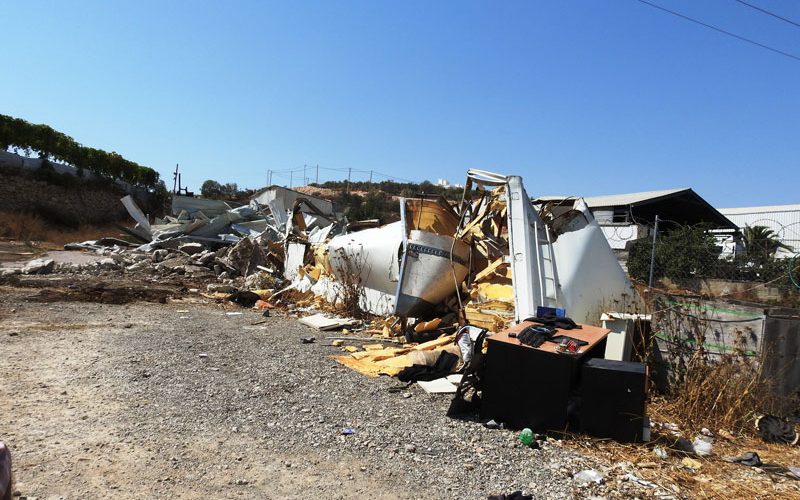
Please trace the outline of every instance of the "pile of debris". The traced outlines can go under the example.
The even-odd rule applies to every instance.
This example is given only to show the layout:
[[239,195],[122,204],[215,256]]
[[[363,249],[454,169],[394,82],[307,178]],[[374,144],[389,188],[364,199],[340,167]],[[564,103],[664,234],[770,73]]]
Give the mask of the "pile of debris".
[[[172,215],[151,221],[128,196],[121,201],[137,224],[126,232],[142,244],[136,245],[111,238],[68,245],[68,249],[90,249],[108,257],[102,264],[93,263],[89,271],[102,267],[155,276],[179,276],[220,282],[209,284],[210,298],[223,298],[223,294],[250,294],[244,304],[253,305],[258,299],[270,303],[281,297],[292,300],[300,310],[315,313],[325,309],[350,318],[380,317],[377,338],[393,338],[401,347],[345,354],[338,360],[367,374],[397,374],[397,369],[419,364],[434,365],[443,351],[459,357],[452,370],[463,365],[463,352],[453,345],[456,331],[467,325],[495,333],[535,315],[541,307],[568,312],[575,321],[598,325],[602,311],[627,311],[636,306],[638,297],[585,204],[579,199],[558,205],[533,206],[520,178],[470,169],[461,201],[454,204],[439,196],[398,199],[400,221],[380,226],[374,221],[349,222],[340,209],[330,201],[274,186],[256,194],[247,206],[177,195],[172,198]],[[422,360],[412,356],[416,344],[435,346]]]
[[446,335],[467,324],[495,332],[533,316],[541,306],[567,310],[575,321],[598,325],[602,311],[626,311],[635,305],[638,297],[585,204],[579,199],[567,204],[534,208],[519,178],[470,169],[461,202],[452,204],[442,197],[399,198],[400,220],[380,227],[375,220],[350,223],[339,208],[330,201],[275,186],[256,194],[247,206],[177,195],[172,198],[172,215],[151,221],[128,195],[121,201],[137,224],[126,232],[142,244],[137,245],[112,238],[67,245],[67,249],[91,249],[109,258],[87,267],[91,271],[101,267],[162,276],[175,274],[205,280],[212,279],[245,290],[272,290],[277,294],[291,292],[295,298],[323,302],[349,316],[372,315],[397,318],[390,333],[413,338],[416,326],[437,319],[436,333]]

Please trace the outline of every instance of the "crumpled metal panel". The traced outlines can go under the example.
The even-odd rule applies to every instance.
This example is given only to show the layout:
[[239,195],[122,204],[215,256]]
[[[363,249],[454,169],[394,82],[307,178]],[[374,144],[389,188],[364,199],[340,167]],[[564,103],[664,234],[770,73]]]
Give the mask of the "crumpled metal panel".
[[460,284],[468,275],[469,245],[450,236],[444,236],[424,231],[412,230],[407,241],[406,251],[403,256],[400,280],[398,284],[395,314],[406,317],[418,317],[456,293]]

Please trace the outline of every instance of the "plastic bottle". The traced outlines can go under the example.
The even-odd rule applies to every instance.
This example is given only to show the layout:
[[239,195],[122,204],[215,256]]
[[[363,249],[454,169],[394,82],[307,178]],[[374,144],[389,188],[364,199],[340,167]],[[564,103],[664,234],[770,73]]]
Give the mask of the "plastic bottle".
[[532,430],[529,428],[524,428],[521,432],[519,436],[519,440],[526,446],[530,446],[533,441],[534,437]]

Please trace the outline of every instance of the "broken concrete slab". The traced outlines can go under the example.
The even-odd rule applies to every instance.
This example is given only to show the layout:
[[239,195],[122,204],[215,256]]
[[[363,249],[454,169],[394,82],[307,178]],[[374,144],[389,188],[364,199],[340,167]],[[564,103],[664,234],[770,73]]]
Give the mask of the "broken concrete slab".
[[255,239],[249,237],[243,239],[232,248],[231,248],[226,257],[218,259],[241,274],[245,276],[258,272],[258,267],[267,264],[267,259],[264,250],[256,243]]
[[299,319],[300,323],[310,327],[319,329],[321,331],[327,331],[341,329],[356,324],[356,320],[348,318],[331,317],[323,313],[319,313]]
[[39,259],[35,259],[28,262],[21,268],[21,274],[48,274],[52,272],[56,262],[52,259],[47,259],[41,258]]
[[196,242],[187,242],[189,243],[184,243],[178,246],[178,250],[179,250],[189,255],[194,255],[202,252],[206,248],[202,243]]

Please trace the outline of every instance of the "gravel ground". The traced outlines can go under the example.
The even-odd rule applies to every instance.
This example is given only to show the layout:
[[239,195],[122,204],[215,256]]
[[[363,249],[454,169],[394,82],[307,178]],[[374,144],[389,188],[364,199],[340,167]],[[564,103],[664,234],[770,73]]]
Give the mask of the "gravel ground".
[[[567,498],[589,494],[573,486],[572,474],[596,464],[550,440],[539,451],[520,446],[513,431],[485,429],[479,422],[451,419],[445,416],[450,400],[448,395],[427,395],[415,385],[402,392],[388,392],[400,382],[390,378],[371,379],[345,368],[330,358],[340,352],[319,333],[279,314],[260,325],[251,325],[262,317],[251,309],[231,317],[220,305],[135,303],[114,305],[85,302],[32,303],[35,290],[3,287],[0,298],[0,412],[5,416],[0,435],[14,453],[17,489],[22,496],[45,498],[239,497],[254,498],[483,498],[520,489],[539,498]],[[315,344],[302,344],[299,337],[316,336]],[[356,431],[350,436],[341,434],[346,426]]]

